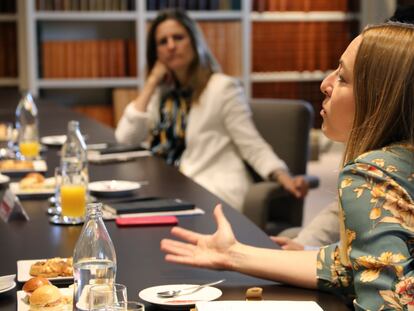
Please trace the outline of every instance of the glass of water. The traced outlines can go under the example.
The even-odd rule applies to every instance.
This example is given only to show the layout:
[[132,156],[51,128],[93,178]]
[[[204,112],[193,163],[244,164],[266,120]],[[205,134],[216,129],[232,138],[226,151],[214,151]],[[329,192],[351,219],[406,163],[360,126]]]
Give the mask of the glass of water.
[[106,310],[105,308],[109,306],[115,305],[119,305],[123,303],[127,302],[127,289],[125,285],[116,283],[114,284],[96,284],[90,287],[89,292],[89,310]]

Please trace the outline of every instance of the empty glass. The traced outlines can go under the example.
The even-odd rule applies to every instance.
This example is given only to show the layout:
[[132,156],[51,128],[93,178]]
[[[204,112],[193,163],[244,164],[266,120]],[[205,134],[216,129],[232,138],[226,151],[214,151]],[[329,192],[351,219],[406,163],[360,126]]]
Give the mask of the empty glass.
[[120,306],[126,302],[127,302],[127,289],[125,285],[116,283],[112,285],[110,284],[97,284],[90,287],[89,292],[89,310],[106,310],[105,308],[113,305]]
[[61,213],[60,199],[60,195],[61,175],[62,177],[61,169],[60,167],[56,167],[54,176],[55,180],[55,193],[53,197],[49,198],[49,201],[52,206],[47,210],[48,214],[53,215],[60,215]]
[[102,310],[109,311],[133,311],[145,311],[145,308],[143,304],[133,301],[128,301],[119,304],[109,305],[111,306],[107,306]]
[[12,122],[1,122],[0,125],[0,158],[15,158],[15,149],[14,149],[17,137],[16,133],[14,129],[13,124]]

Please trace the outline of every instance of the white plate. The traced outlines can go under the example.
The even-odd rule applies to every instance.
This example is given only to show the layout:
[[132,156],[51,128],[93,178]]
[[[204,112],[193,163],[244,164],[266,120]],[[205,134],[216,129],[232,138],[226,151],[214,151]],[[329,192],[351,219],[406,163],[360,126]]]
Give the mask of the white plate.
[[[46,172],[47,170],[47,165],[45,161],[43,160],[35,160],[31,162],[33,163],[33,168],[13,169],[0,169],[0,172],[4,174],[20,174],[32,172]],[[4,160],[2,161],[6,161],[8,160]]]
[[[30,310],[30,306],[26,297],[27,294],[24,291],[20,290],[21,291],[17,291],[17,311],[28,311]],[[69,296],[69,297],[73,296],[73,288],[59,288],[59,289],[64,296]],[[66,307],[58,310],[60,311],[72,311],[72,304],[69,304],[65,306]]]
[[194,306],[196,302],[205,301],[210,301],[214,300],[218,298],[222,295],[222,291],[220,289],[213,287],[205,287],[194,293],[187,295],[181,295],[176,297],[170,298],[161,298],[157,296],[158,292],[169,290],[177,290],[186,288],[196,286],[195,284],[173,284],[167,285],[156,286],[144,289],[139,292],[139,297],[144,300],[151,303],[158,305],[172,307]]
[[104,181],[98,181],[89,183],[88,187],[89,191],[93,192],[97,194],[106,195],[117,195],[122,194],[136,190],[140,188],[141,184],[137,182],[120,180],[106,180]]
[[14,283],[10,284],[10,286],[2,289],[1,288],[0,293],[3,293],[11,290],[15,288],[16,286],[16,282],[12,282]]
[[[36,259],[32,260],[21,260],[17,261],[17,278],[18,282],[26,282],[31,278],[34,277],[30,275],[30,269],[31,265],[39,261],[46,261],[46,259]],[[66,282],[73,279],[73,276],[70,276],[66,277],[59,277],[47,278],[52,282],[64,281]]]
[[45,145],[54,146],[61,146],[65,143],[66,139],[66,135],[55,135],[51,136],[45,136],[40,139],[40,142]]
[[5,184],[9,182],[10,181],[10,177],[7,176],[0,173],[0,184]]
[[10,275],[1,276],[0,279],[0,290],[3,290],[8,288],[13,285],[14,281],[14,280],[16,276],[15,274],[12,274]]
[[46,187],[46,188],[23,189],[21,189],[18,182],[11,182],[9,186],[11,191],[16,195],[20,197],[31,197],[29,198],[36,197],[44,197],[51,196],[55,194],[55,188]]

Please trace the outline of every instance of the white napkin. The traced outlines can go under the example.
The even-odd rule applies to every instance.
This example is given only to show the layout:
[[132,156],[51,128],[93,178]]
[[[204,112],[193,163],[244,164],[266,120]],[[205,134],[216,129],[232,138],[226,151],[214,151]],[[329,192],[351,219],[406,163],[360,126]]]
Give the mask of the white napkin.
[[141,150],[139,151],[134,151],[117,153],[103,154],[98,153],[100,152],[94,151],[89,151],[87,157],[88,155],[88,161],[92,163],[120,162],[127,161],[137,158],[150,156],[152,155],[150,151],[146,150]]

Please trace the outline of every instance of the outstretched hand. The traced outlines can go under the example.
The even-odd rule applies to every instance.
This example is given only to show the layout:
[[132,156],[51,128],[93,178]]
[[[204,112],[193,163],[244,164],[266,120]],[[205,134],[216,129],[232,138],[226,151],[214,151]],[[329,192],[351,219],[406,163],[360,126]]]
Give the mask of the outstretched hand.
[[214,214],[218,227],[216,232],[212,234],[201,234],[179,227],[172,227],[171,234],[185,241],[183,242],[164,238],[161,242],[161,250],[168,254],[164,257],[167,261],[181,264],[185,264],[200,267],[214,269],[231,269],[230,254],[231,249],[239,243],[235,238],[233,231],[229,223],[222,212],[222,207],[219,203],[214,210]]

